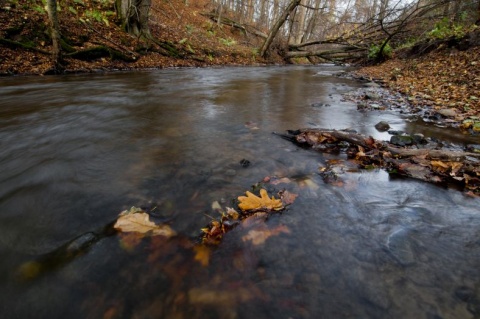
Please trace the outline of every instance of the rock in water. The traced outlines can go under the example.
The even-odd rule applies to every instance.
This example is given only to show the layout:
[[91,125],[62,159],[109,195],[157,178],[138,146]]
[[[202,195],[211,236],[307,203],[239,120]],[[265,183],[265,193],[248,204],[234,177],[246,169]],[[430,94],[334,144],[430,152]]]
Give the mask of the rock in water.
[[390,127],[388,123],[384,121],[381,121],[375,125],[375,127],[378,131],[383,132],[387,131],[391,128]]
[[405,135],[393,135],[390,140],[390,143],[395,145],[402,146],[412,145],[413,143],[413,139],[411,136]]

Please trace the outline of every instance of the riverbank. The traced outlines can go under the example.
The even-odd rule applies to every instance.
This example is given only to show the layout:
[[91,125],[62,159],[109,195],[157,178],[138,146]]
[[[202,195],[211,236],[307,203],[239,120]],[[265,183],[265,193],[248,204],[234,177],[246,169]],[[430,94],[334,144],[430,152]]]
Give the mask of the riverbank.
[[0,7],[0,75],[45,75],[55,73],[80,73],[113,70],[128,70],[152,68],[189,67],[200,67],[218,65],[249,65],[273,63],[282,63],[282,60],[274,56],[266,60],[259,57],[257,49],[263,39],[232,26],[217,24],[204,14],[212,10],[210,2],[196,1],[189,5],[180,0],[160,1],[153,1],[150,13],[150,24],[151,40],[142,40],[126,33],[117,25],[113,4],[108,1],[99,3],[92,0],[67,0],[62,2],[59,16],[62,50],[62,70],[52,70],[51,56],[52,48],[48,34],[48,18],[41,2],[33,3],[27,0],[8,1]]
[[354,77],[362,79],[372,80],[393,91],[401,93],[406,96],[411,106],[408,111],[418,114],[427,121],[431,121],[439,124],[462,128],[467,133],[480,134],[480,46],[472,46],[465,50],[461,50],[454,46],[440,45],[434,50],[424,55],[416,54],[401,55],[378,65],[364,67],[354,72]]

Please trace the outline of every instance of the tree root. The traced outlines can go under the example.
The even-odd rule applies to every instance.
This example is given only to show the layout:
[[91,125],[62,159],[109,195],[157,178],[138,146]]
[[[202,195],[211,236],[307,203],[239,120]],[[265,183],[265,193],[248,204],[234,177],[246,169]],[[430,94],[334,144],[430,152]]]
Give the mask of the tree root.
[[12,48],[20,48],[31,51],[41,53],[47,55],[51,55],[51,52],[34,47],[36,46],[26,44],[19,42],[3,38],[0,38],[0,45],[1,45]]

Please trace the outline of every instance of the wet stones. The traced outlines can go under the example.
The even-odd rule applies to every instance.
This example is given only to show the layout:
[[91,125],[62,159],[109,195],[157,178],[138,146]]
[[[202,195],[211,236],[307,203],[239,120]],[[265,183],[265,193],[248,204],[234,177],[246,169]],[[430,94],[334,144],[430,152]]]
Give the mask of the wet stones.
[[455,109],[448,108],[450,109],[441,109],[436,112],[441,115],[446,118],[450,117],[454,117],[458,114],[457,113]]
[[330,107],[331,105],[327,103],[312,103],[311,106],[314,107],[318,108],[319,107]]
[[390,143],[399,146],[408,146],[414,144],[414,138],[408,135],[393,135],[390,140]]
[[390,125],[386,122],[385,121],[381,121],[375,125],[375,127],[378,131],[383,132],[388,131],[390,129]]
[[476,153],[480,153],[480,144],[468,144],[466,147],[466,151]]
[[251,163],[250,161],[246,159],[241,159],[243,160],[239,160],[241,161],[239,162],[242,167],[245,168],[249,167]]
[[392,135],[391,140],[390,138],[390,143],[399,146],[424,145],[428,144],[429,142],[428,141],[423,134],[419,133],[416,133],[412,135],[407,134],[402,131],[389,130],[388,133]]
[[367,100],[369,100],[376,101],[381,99],[381,96],[375,92],[369,91],[368,90],[365,94],[364,98]]

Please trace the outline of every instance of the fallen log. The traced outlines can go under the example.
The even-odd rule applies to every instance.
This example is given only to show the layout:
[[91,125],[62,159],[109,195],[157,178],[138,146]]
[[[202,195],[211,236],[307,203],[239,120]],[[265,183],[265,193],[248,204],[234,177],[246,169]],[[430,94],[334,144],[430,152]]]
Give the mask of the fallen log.
[[290,131],[286,134],[277,134],[282,137],[304,147],[308,147],[323,152],[345,152],[348,159],[354,161],[360,168],[375,167],[385,169],[390,173],[422,180],[428,182],[460,185],[466,190],[480,195],[480,154],[472,152],[433,148],[420,148],[414,144],[408,148],[397,146],[388,142],[376,140],[370,136],[359,134],[353,131],[321,129],[299,129],[301,130]]

